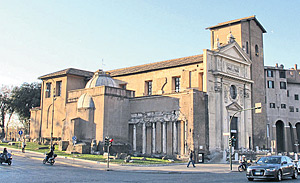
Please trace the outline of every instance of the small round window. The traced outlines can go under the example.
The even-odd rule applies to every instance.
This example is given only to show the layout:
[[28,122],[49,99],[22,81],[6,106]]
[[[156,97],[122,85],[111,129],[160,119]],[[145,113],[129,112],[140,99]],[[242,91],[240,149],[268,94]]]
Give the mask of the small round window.
[[237,95],[237,90],[235,85],[231,85],[230,90],[230,95],[232,99],[236,99]]

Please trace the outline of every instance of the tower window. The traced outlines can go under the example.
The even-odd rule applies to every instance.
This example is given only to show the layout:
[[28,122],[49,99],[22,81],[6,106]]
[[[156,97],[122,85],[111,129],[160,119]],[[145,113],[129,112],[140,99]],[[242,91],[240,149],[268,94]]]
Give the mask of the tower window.
[[274,81],[268,81],[268,88],[274,88]]
[[285,71],[280,71],[279,74],[280,78],[286,78],[286,74]]
[[286,109],[286,104],[281,104],[281,108],[284,109]]
[[270,108],[275,108],[275,103],[270,103]]
[[246,43],[246,53],[249,54],[249,50],[247,49],[249,49],[248,40]]
[[289,112],[294,112],[294,106],[289,106]]
[[295,100],[299,100],[299,95],[297,94],[295,94]]
[[61,92],[62,90],[61,89],[62,85],[62,81],[57,81],[56,84],[56,96],[61,96]]
[[286,89],[286,82],[280,82],[280,89]]
[[46,98],[50,98],[51,96],[51,83],[46,83],[46,91],[45,96]]
[[255,55],[258,56],[259,56],[259,50],[258,45],[255,45]]
[[267,77],[273,77],[273,71],[271,70],[267,70]]

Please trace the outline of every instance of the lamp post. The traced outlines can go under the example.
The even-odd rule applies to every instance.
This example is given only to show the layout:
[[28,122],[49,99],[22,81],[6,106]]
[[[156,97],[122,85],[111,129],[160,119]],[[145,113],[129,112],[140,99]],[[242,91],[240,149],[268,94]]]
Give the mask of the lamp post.
[[[244,109],[239,110],[234,113],[233,116],[231,116],[229,124],[229,141],[230,141],[231,139],[232,141],[231,132],[231,124],[232,120],[236,114],[247,110],[260,109],[261,109],[261,106],[257,106],[255,107]],[[229,142],[229,146],[230,156],[229,154],[230,167],[231,172],[232,170],[232,148],[231,146],[233,145]],[[258,113],[262,112],[260,111],[258,112],[256,113]]]

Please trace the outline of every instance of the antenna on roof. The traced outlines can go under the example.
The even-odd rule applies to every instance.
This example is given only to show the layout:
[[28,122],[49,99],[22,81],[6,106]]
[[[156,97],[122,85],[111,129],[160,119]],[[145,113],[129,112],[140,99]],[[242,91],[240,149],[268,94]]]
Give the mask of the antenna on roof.
[[104,59],[102,57],[102,61],[101,68],[104,72],[104,68],[105,64],[104,63]]

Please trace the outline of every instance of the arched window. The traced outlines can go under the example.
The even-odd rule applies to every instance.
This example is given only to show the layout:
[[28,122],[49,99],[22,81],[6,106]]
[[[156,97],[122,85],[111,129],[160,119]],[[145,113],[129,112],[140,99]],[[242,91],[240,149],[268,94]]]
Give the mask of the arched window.
[[255,55],[258,56],[259,56],[259,50],[258,45],[255,45]]

